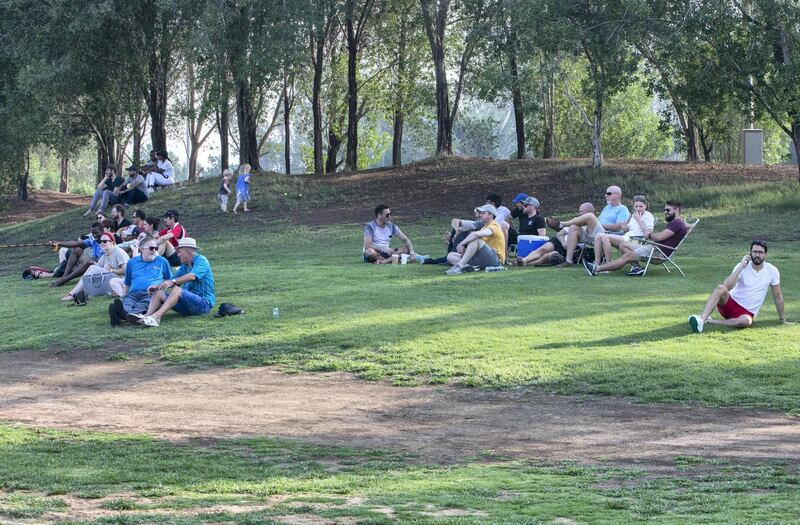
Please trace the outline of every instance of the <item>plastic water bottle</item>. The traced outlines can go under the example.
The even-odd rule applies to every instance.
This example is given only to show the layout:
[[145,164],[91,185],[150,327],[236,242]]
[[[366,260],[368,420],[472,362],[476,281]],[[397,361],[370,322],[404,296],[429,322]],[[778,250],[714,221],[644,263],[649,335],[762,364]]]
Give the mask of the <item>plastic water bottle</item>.
[[274,319],[278,319],[280,314],[279,309],[278,307],[274,307],[272,311],[272,315]]
[[503,266],[494,266],[490,267],[486,267],[485,269],[485,272],[491,272],[504,271],[507,269]]

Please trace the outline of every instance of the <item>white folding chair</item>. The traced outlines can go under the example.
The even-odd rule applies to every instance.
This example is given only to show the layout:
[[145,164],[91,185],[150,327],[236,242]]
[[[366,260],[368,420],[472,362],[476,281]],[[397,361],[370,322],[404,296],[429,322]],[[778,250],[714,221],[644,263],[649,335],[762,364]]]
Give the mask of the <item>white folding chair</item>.
[[[645,261],[644,272],[640,275],[645,276],[651,264],[661,264],[668,273],[672,273],[669,267],[670,263],[684,277],[686,276],[678,264],[674,261],[674,257],[688,237],[694,230],[700,221],[700,219],[691,220],[687,218],[687,231],[685,235],[674,249],[672,247],[664,245],[648,239],[644,239],[637,241],[643,244],[651,247],[648,256],[639,259]],[[671,253],[667,254],[671,249]]]

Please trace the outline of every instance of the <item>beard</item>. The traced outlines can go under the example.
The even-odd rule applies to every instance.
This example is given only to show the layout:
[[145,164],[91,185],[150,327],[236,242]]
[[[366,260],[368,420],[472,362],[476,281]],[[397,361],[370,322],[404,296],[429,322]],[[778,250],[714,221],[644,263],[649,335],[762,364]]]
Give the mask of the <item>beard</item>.
[[668,222],[674,220],[675,216],[675,214],[673,213],[669,214],[665,214],[665,218]]
[[761,265],[764,261],[765,260],[761,257],[756,256],[756,257],[751,256],[751,260],[754,265]]

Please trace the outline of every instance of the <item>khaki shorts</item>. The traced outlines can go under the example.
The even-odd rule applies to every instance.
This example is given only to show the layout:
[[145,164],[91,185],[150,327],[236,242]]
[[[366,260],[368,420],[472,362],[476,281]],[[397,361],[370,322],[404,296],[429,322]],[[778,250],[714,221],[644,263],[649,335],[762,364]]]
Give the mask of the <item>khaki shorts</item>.
[[634,251],[638,257],[645,259],[649,257],[653,248],[653,246],[645,244],[635,244],[635,248]]

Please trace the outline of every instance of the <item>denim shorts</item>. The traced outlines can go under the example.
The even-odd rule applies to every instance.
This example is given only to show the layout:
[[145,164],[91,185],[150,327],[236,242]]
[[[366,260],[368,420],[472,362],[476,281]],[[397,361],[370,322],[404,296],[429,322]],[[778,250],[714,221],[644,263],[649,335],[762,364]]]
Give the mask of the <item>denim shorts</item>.
[[[377,250],[381,257],[385,259],[391,257],[392,253],[388,252],[385,252],[381,250]],[[375,262],[371,260],[368,256],[364,255],[363,259],[365,263],[372,263]]]
[[186,290],[182,290],[180,298],[173,309],[178,313],[185,316],[202,315],[208,314],[212,308],[203,298],[198,295]]
[[143,313],[147,311],[152,297],[147,291],[137,291],[131,292],[124,296],[122,300],[124,309],[126,313]]

